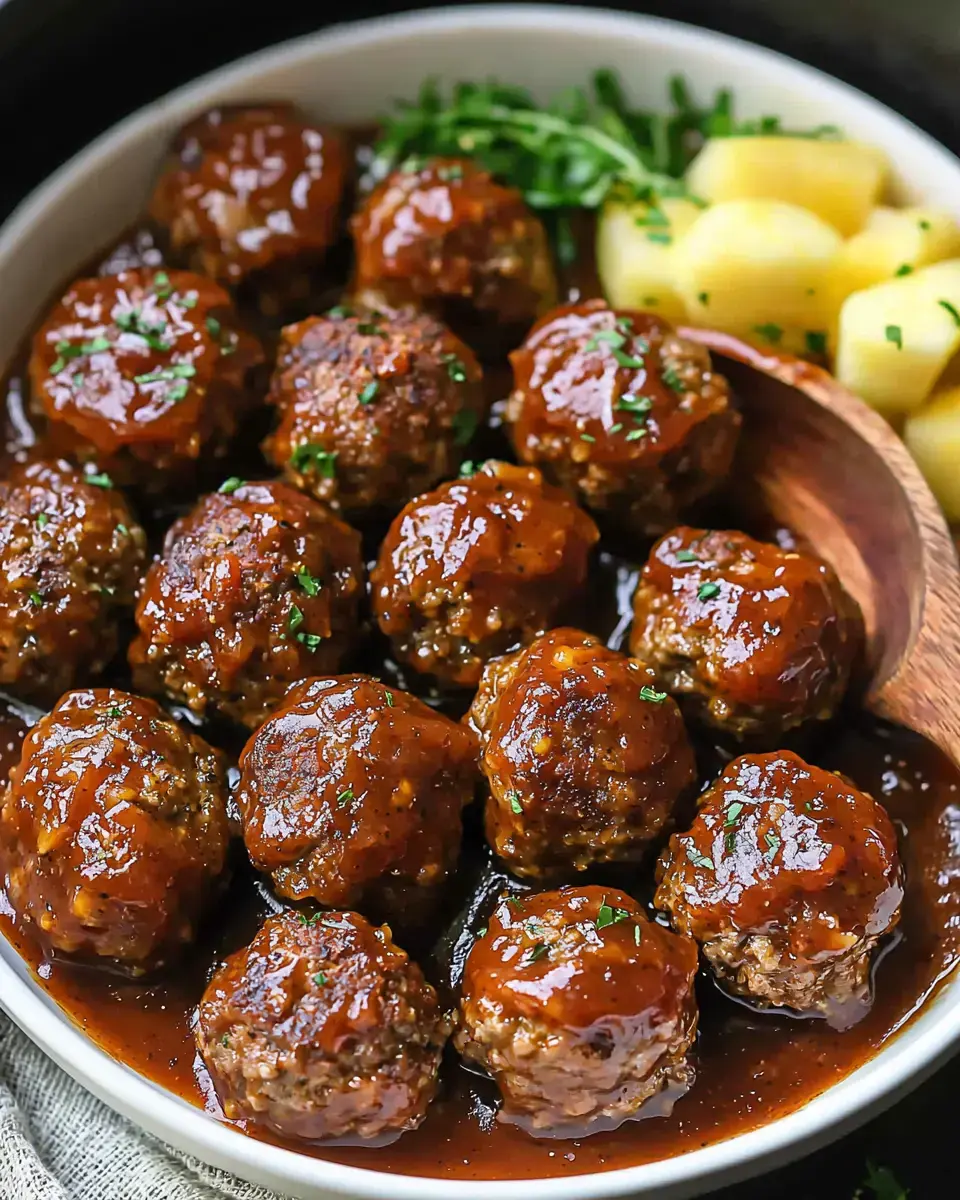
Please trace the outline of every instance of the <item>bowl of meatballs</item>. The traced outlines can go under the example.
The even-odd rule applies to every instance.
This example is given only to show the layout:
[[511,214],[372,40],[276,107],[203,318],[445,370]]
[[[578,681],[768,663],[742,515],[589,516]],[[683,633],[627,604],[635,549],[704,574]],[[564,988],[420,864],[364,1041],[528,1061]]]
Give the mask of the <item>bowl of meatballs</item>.
[[[543,99],[598,69],[652,107],[677,69],[701,88],[746,82],[787,120],[818,105],[893,154],[901,146],[953,187],[960,169],[876,103],[762,50],[668,23],[590,11],[505,8],[422,14],[329,31],[223,69],[111,130],[29,199],[0,236],[4,427],[0,489],[0,1004],[52,1057],[109,1104],[185,1151],[296,1196],[520,1197],[533,1179],[545,1197],[696,1194],[832,1137],[933,1070],[960,1034],[960,895],[955,888],[959,767],[922,739],[862,712],[864,618],[825,556],[739,499],[748,411],[717,356],[658,310],[613,304],[596,279],[591,226],[609,146],[581,115]],[[419,85],[456,62],[456,79],[501,78],[501,102],[467,84],[449,109]],[[459,120],[456,154],[427,139]]]

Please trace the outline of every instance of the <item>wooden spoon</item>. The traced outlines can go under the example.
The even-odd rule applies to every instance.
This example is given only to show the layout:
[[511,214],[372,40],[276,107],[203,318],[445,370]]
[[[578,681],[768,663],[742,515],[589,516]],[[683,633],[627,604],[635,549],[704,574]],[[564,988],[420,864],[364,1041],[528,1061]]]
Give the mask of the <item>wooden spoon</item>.
[[681,332],[711,349],[745,411],[742,479],[748,479],[771,516],[811,544],[835,569],[847,589],[859,602],[865,619],[870,680],[864,699],[867,710],[927,737],[960,766],[960,575],[956,549],[939,505],[899,437],[882,418],[820,368],[789,356],[765,352],[724,333],[687,327]]

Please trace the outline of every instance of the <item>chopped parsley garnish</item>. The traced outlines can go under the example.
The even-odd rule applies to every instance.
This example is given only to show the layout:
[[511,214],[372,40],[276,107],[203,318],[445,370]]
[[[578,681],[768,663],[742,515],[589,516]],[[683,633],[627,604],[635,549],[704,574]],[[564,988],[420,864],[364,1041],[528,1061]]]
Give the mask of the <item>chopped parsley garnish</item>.
[[704,291],[699,293],[697,298],[699,303],[704,307],[708,306],[709,302],[709,293]]
[[319,592],[322,585],[320,580],[313,576],[305,567],[301,567],[296,573],[296,577],[299,584],[308,595],[312,597],[316,596]]
[[371,380],[358,395],[358,400],[361,405],[366,405],[372,402],[379,390],[379,380]]
[[544,942],[539,942],[527,951],[527,965],[533,964],[547,955],[549,951],[547,946]]
[[624,427],[622,423],[618,422],[610,427],[609,431],[611,434],[615,434],[621,432]]
[[516,791],[513,791],[507,794],[511,810],[515,814],[523,814],[523,808]]
[[726,854],[733,854],[736,848],[737,830],[736,828],[731,828],[726,834],[724,840],[724,846]]
[[189,387],[188,383],[184,380],[180,380],[173,385],[166,393],[166,398],[172,402],[176,403],[184,399],[188,393]]
[[898,325],[887,325],[885,329],[885,337],[886,341],[890,342],[896,346],[898,350],[902,350],[903,345],[902,328]]
[[30,590],[29,597],[32,604],[37,607],[42,607],[44,603],[43,595],[38,590]]
[[466,365],[454,353],[447,353],[442,356],[441,361],[446,367],[449,378],[454,382],[458,383],[462,383],[467,381]]
[[219,320],[212,316],[207,316],[205,323],[207,329],[212,339],[219,340],[222,326]]
[[774,833],[767,831],[764,836],[764,840],[767,847],[767,851],[764,856],[768,861],[772,861],[781,843],[781,839]]
[[390,691],[388,689],[385,693],[386,701],[388,707],[394,707],[394,694]]
[[698,557],[694,551],[688,548],[682,548],[675,553],[675,560],[679,563],[691,563],[699,561]]
[[122,709],[118,706],[111,706],[107,711],[108,717],[116,719],[122,717]]
[[604,900],[599,907],[597,917],[594,923],[597,931],[606,927],[630,919],[630,914],[627,910],[609,905]]
[[328,982],[328,977],[324,972],[320,971],[313,976],[313,981],[317,986],[322,987],[326,986]]
[[459,478],[465,478],[470,477],[478,471],[483,464],[472,460],[465,460],[461,465],[459,471]]
[[38,529],[44,529],[49,522],[49,514],[42,512],[35,517],[35,523]]
[[640,688],[639,696],[641,700],[656,703],[663,703],[667,698],[667,693],[656,690],[648,685],[645,685]]
[[915,268],[911,264],[903,263],[898,267],[894,273],[895,277],[902,277],[911,274]]
[[612,353],[614,359],[618,365],[626,368],[639,370],[645,368],[645,363],[643,359],[629,354],[618,348],[613,348]]
[[687,390],[679,375],[674,367],[668,366],[662,373],[662,380],[670,389],[678,393],[684,392]]
[[338,455],[338,451],[329,451],[315,444],[307,442],[297,446],[291,455],[290,462],[294,469],[302,473],[306,471],[308,467],[313,467],[321,477],[331,479],[335,478],[335,464]]
[[702,868],[713,869],[714,867],[713,860],[708,856],[702,854],[692,845],[687,847],[686,851],[688,859],[693,866]]
[[730,826],[734,824],[744,808],[744,803],[739,801],[735,801],[730,804],[726,810],[724,822],[724,826]]
[[317,923],[322,918],[323,914],[321,911],[309,917],[306,916],[302,913],[298,913],[297,916],[300,923],[305,926],[311,927]]
[[158,300],[165,300],[171,295],[172,291],[168,274],[162,271],[155,274],[153,281],[156,296]]
[[453,430],[455,445],[464,446],[470,441],[476,431],[479,421],[479,415],[472,409],[464,408],[454,414],[451,424]]
[[580,440],[589,443],[595,443],[597,438],[593,435],[586,433],[580,433]]
[[505,902],[511,906],[518,909],[522,909],[523,905],[523,900],[519,897],[512,895],[505,897]]
[[479,939],[485,936],[487,932],[487,926],[484,926],[476,930],[475,934],[475,938]]
[[626,441],[630,442],[642,439],[643,437],[647,436],[647,430],[642,428],[638,429],[635,429],[629,432],[626,436]]
[[936,302],[951,316],[955,324],[960,328],[960,312],[952,303],[945,299],[940,299]]
[[649,397],[641,395],[632,395],[628,394],[620,397],[617,402],[617,409],[627,412],[636,417],[648,415],[652,408],[652,401]]
[[352,802],[355,798],[355,794],[352,788],[348,787],[341,792],[337,797],[337,803],[338,807],[344,807],[347,803]]
[[88,474],[84,476],[85,483],[105,489],[114,487],[111,477],[105,473],[100,473]]
[[626,336],[621,332],[615,329],[601,329],[593,334],[584,345],[584,352],[592,352],[599,349],[601,343],[606,343],[615,348],[621,348],[626,343]]
[[292,605],[288,614],[287,631],[294,634],[304,622],[304,615],[302,611],[296,604]]
[[221,1045],[225,1047],[230,1047],[230,1039],[228,1034],[223,1034],[220,1040]]
[[766,341],[772,344],[779,344],[782,339],[783,333],[783,328],[773,322],[754,326],[753,331]]
[[302,644],[312,652],[318,648],[324,639],[322,635],[314,634],[301,631],[296,634],[296,640]]
[[102,335],[89,341],[75,345],[65,340],[58,341],[54,346],[58,356],[50,366],[50,373],[54,375],[59,374],[65,367],[68,360],[102,352],[110,349],[111,342]]
[[708,600],[718,595],[720,591],[720,587],[717,583],[711,582],[705,582],[700,585],[697,594],[697,598],[702,601]]
[[807,350],[810,354],[821,355],[826,354],[828,340],[826,331],[805,331],[805,342]]
[[144,384],[161,381],[167,381],[179,379],[188,379],[194,377],[197,373],[196,367],[190,363],[179,363],[166,368],[157,369],[149,373],[134,376],[134,381],[138,384]]
[[218,490],[219,493],[225,495],[231,495],[244,486],[245,481],[235,476],[229,478],[222,483]]

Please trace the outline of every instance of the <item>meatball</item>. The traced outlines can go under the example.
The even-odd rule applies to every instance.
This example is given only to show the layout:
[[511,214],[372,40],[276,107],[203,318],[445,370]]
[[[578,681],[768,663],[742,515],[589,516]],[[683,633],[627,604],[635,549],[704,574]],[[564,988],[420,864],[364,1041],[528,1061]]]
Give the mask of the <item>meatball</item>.
[[111,488],[106,476],[84,476],[64,461],[42,460],[14,467],[7,479],[0,481],[0,684],[27,699],[43,703],[55,701],[66,689],[101,672],[117,651],[117,624],[127,609],[132,613],[136,590],[145,566],[145,537],[122,496]]
[[569,489],[581,502],[632,533],[655,537],[669,529],[686,510],[713,491],[729,472],[742,420],[733,406],[727,381],[713,371],[707,348],[675,333],[663,319],[649,314],[610,309],[601,299],[562,307],[544,316],[512,356],[514,388],[505,413],[515,450],[522,461],[538,465],[550,479]]
[[418,907],[422,896],[432,897],[454,869],[461,841],[461,809],[474,795],[477,747],[474,736],[466,729],[404,691],[391,690],[369,676],[355,675],[306,681],[289,689],[282,704],[249,740],[241,756],[238,801],[248,853],[256,868],[270,873],[277,893],[297,901],[309,897],[330,906],[348,905],[381,913]]
[[289,685],[308,676],[336,670],[357,639],[363,575],[359,535],[320,504],[282,483],[246,483],[232,478],[168,530],[162,557],[150,567],[135,611],[139,634],[130,647],[129,657],[137,686],[183,703],[199,716],[213,710],[253,728],[260,723],[280,700]]
[[95,462],[121,484],[162,487],[201,458],[224,453],[248,404],[249,371],[262,361],[262,350],[254,337],[238,328],[227,292],[209,280],[186,272],[140,269],[113,276],[78,280],[51,311],[33,340],[29,369],[33,403],[49,423],[49,439],[56,452],[83,462]]
[[841,702],[862,642],[862,621],[856,603],[845,593],[833,568],[814,556],[759,541],[737,531],[710,531],[681,526],[660,540],[649,554],[635,596],[631,651],[659,672],[668,690],[683,701],[687,712],[711,726],[735,735],[775,740],[804,721],[830,719]]
[[336,238],[349,166],[347,143],[333,129],[310,122],[290,104],[272,104],[263,106],[220,108],[207,112],[182,129],[173,148],[172,160],[158,181],[150,203],[150,215],[166,230],[172,251],[197,270],[230,287],[254,277],[263,288],[264,312],[273,313],[291,299],[305,299],[310,291],[309,274]]
[[447,483],[411,501],[392,522],[371,577],[374,609],[381,631],[391,638],[394,651],[401,661],[453,684],[476,686],[486,660],[527,643],[553,623],[556,615],[580,590],[586,578],[589,553],[599,536],[593,521],[562,492],[544,483],[539,472],[489,460],[472,476]]
[[696,939],[724,988],[750,998],[761,1006],[780,1005],[806,1015],[823,1014],[841,1029],[857,1020],[869,999],[870,954],[880,938],[897,924],[903,891],[895,830],[884,809],[844,777],[810,765],[791,752],[782,751],[736,758],[703,796],[698,815],[688,833],[673,836],[659,864],[655,906],[667,913],[675,929]]
[[694,988],[698,957],[694,942],[647,920],[637,902],[620,890],[575,886],[501,901],[467,958],[455,1045],[463,1056],[488,1070],[504,1097],[498,1119],[520,1125],[533,1134],[573,1136],[614,1128],[627,1119],[669,1114],[676,1100],[693,1084],[694,1069],[685,1056],[695,1037],[698,1017]]
[[233,954],[212,978],[200,1002],[196,1032],[198,1046],[228,1118],[247,1119],[285,1136],[311,1140],[352,1139],[389,1140],[421,1123],[436,1090],[442,1050],[449,1033],[449,1020],[418,966],[393,941],[389,926],[375,928],[354,912],[335,912],[312,918],[288,911],[268,918],[250,945]]
[[225,765],[217,751],[176,724],[155,702],[112,689],[71,691],[29,731],[0,806],[0,847],[7,897],[20,919],[29,923],[44,948],[103,962],[134,974],[164,965],[193,939],[204,911],[219,891],[226,864],[229,836],[225,804],[227,789]]
[[341,308],[324,317],[313,317],[285,329],[268,399],[279,411],[279,426],[264,445],[265,455],[299,487],[347,512],[383,507],[394,510],[454,471],[484,412],[481,373],[473,353],[435,318],[406,309],[388,319],[378,312],[355,313]]
[[399,168],[375,188],[351,222],[356,254],[355,294],[372,306],[398,306],[410,303],[437,311],[453,328],[484,348],[514,346],[537,316],[555,303],[557,287],[547,238],[540,220],[528,209],[519,191],[497,184],[481,166],[467,159],[433,159],[425,164]]
[[489,842],[517,876],[544,877],[607,862],[637,861],[668,822],[678,799],[695,781],[695,758],[676,704],[657,686],[656,676],[644,664],[607,649],[599,639],[574,629],[561,628],[542,635],[525,649],[488,663],[468,719],[482,739],[481,766],[491,789],[486,806],[486,829]]

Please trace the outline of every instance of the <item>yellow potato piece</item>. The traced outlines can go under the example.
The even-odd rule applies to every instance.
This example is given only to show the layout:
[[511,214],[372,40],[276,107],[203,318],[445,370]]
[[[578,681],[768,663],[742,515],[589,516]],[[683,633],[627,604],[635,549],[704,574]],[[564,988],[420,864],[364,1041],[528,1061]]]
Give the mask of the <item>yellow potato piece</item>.
[[835,374],[839,380],[887,417],[908,412],[919,407],[930,394],[946,366],[960,346],[960,257],[927,267],[912,274],[851,294],[843,304],[840,314]]
[[656,206],[635,202],[609,201],[602,210],[597,227],[596,250],[598,272],[607,301],[614,307],[654,311],[673,323],[684,320],[686,315],[684,303],[676,290],[673,267],[673,249],[677,239],[691,226],[702,210],[690,200],[666,197]]
[[710,139],[691,164],[686,180],[692,194],[715,203],[739,199],[777,199],[812,211],[847,237],[861,229],[880,194],[889,170],[884,154],[875,148],[854,142],[796,137],[762,136]]
[[837,232],[814,214],[790,204],[769,200],[738,200],[705,209],[674,248],[673,262],[677,287],[692,321],[741,335],[761,336],[777,328],[818,331],[824,329],[824,288],[831,265],[843,242]]
[[960,385],[947,390],[938,391],[928,403],[908,418],[905,424],[904,435],[907,444],[949,520],[960,521]]
[[832,303],[837,312],[848,295],[873,285],[911,272],[921,267],[960,255],[960,226],[947,210],[927,208],[898,209],[879,207],[872,212],[864,229],[844,243],[831,272],[830,290]]

